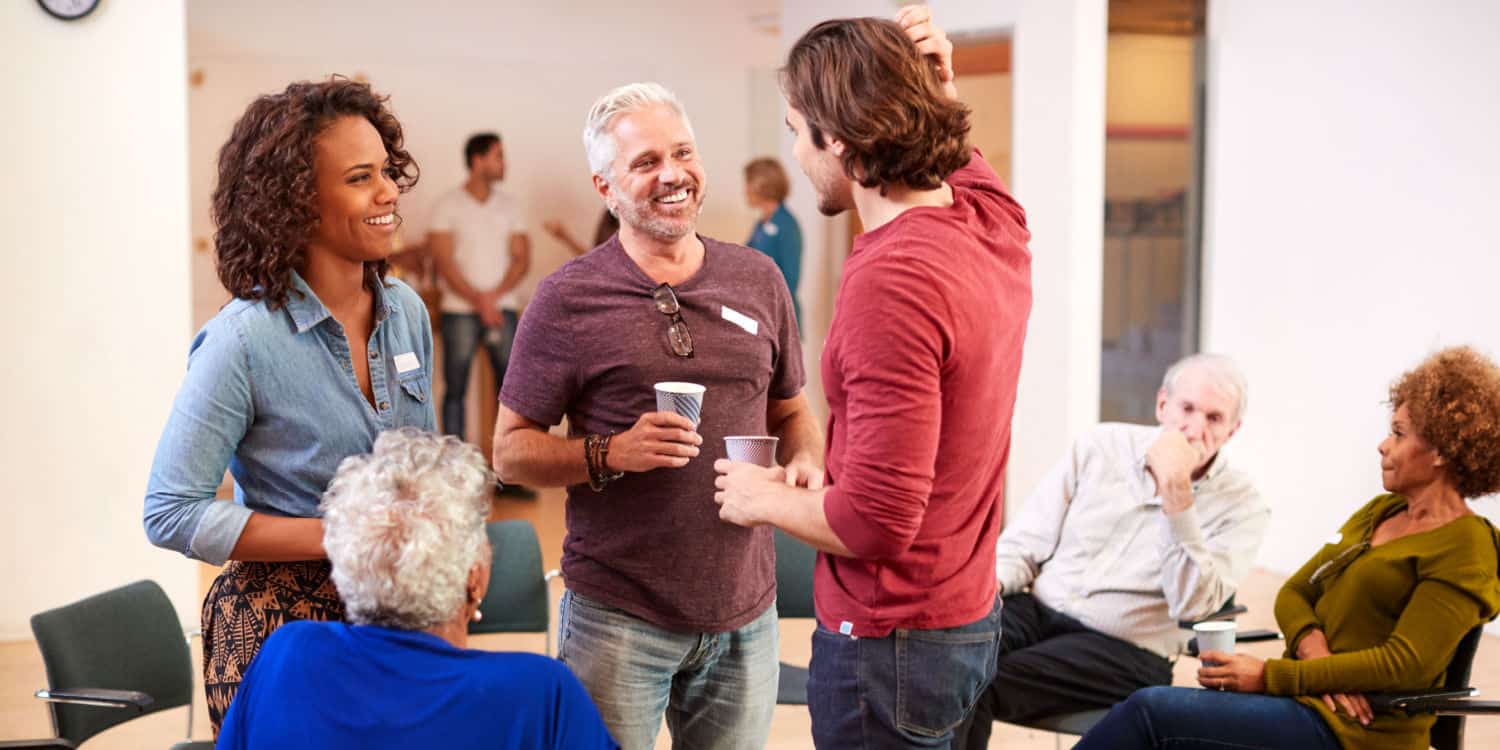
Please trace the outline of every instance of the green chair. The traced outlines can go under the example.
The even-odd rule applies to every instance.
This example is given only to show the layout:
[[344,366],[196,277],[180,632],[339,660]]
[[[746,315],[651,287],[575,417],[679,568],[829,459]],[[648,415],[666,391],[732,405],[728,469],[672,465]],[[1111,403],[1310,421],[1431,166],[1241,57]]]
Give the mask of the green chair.
[[[107,729],[146,714],[188,705],[188,737],[192,728],[193,672],[188,644],[170,600],[155,582],[143,580],[32,616],[30,623],[45,665],[48,687],[35,695],[48,702],[56,736],[48,739],[0,742],[0,748],[73,748]],[[212,742],[185,742],[174,745],[172,750],[210,750]]]
[[555,570],[544,573],[540,547],[535,530],[529,522],[524,520],[490,522],[485,528],[493,553],[488,590],[479,608],[483,619],[469,623],[468,633],[473,634],[528,632],[545,634],[544,650],[550,656],[552,652],[550,628],[548,583],[560,574]]
[[[813,574],[817,551],[775,528],[776,580],[777,589],[776,600],[778,618],[812,618],[816,616],[813,595]],[[781,662],[777,701],[780,705],[807,705],[808,669]]]

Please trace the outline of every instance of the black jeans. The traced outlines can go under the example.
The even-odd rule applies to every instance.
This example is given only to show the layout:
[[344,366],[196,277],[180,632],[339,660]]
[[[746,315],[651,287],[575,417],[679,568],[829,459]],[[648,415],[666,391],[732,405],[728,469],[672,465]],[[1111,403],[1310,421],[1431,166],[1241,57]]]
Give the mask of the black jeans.
[[1077,620],[1049,608],[1029,594],[1023,593],[1003,597],[1001,648],[995,678],[976,703],[973,713],[955,733],[953,749],[983,749],[988,743],[994,721],[1021,722],[1064,713],[1111,707],[1141,687],[1171,684],[1172,666],[1166,659],[1127,642],[1088,628]]

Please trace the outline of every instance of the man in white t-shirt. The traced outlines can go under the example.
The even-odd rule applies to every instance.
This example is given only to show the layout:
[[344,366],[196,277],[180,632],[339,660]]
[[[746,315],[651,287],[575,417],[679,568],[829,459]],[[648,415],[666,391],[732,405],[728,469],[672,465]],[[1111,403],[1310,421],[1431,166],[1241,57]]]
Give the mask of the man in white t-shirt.
[[489,357],[498,386],[502,382],[517,324],[516,288],[530,267],[530,247],[517,201],[495,185],[505,177],[504,149],[499,134],[487,132],[471,136],[463,149],[469,176],[466,182],[441,196],[434,206],[428,242],[439,272],[442,295],[440,323],[446,391],[442,406],[443,432],[463,438],[465,431],[465,400],[470,368],[477,349],[482,343]]

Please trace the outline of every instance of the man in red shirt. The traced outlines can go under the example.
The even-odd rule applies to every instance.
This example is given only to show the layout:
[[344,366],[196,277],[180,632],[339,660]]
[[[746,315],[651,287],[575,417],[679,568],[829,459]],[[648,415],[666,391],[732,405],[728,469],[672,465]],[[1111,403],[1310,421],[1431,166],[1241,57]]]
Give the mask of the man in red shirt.
[[999,637],[999,609],[993,572],[1012,416],[1031,297],[1029,239],[1023,211],[987,164],[967,145],[968,109],[956,100],[949,42],[923,6],[906,6],[892,22],[874,19],[833,20],[814,27],[794,45],[781,75],[796,158],[817,189],[820,212],[831,216],[854,208],[865,227],[847,258],[821,367],[830,410],[826,482],[796,482],[779,469],[717,461],[720,517],[741,526],[774,525],[820,550],[814,580],[819,626],[813,638],[808,695],[817,747],[945,746],[994,673]]

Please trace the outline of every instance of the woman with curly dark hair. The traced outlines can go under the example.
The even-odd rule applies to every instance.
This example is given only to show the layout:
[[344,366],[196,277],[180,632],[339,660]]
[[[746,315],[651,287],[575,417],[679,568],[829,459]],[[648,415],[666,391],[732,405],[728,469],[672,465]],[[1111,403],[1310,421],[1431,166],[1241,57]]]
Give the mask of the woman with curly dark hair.
[[[300,82],[251,103],[220,152],[218,181],[212,200],[219,277],[234,298],[193,338],[185,376],[158,446],[145,499],[144,523],[151,543],[224,568],[205,598],[202,620],[206,693],[211,721],[216,731],[244,672],[270,632],[285,621],[344,619],[344,609],[330,580],[318,507],[324,489],[344,457],[369,453],[379,432],[401,426],[436,427],[430,392],[432,338],[425,306],[409,286],[384,276],[399,218],[396,200],[417,181],[418,168],[404,148],[400,124],[368,85],[337,77],[321,83]],[[213,501],[227,466],[234,479],[234,502]]]
[[1137,691],[1090,731],[1077,747],[1427,748],[1433,715],[1375,714],[1364,693],[1424,690],[1440,686],[1447,666],[1464,634],[1500,612],[1500,531],[1470,509],[1464,500],[1500,490],[1500,367],[1467,346],[1441,350],[1391,385],[1391,432],[1379,445],[1382,480],[1386,491],[1356,512],[1341,528],[1338,540],[1327,544],[1285,583],[1276,601],[1276,617],[1288,641],[1284,659],[1263,660],[1246,655],[1206,651],[1197,679],[1206,690],[1160,687]]

